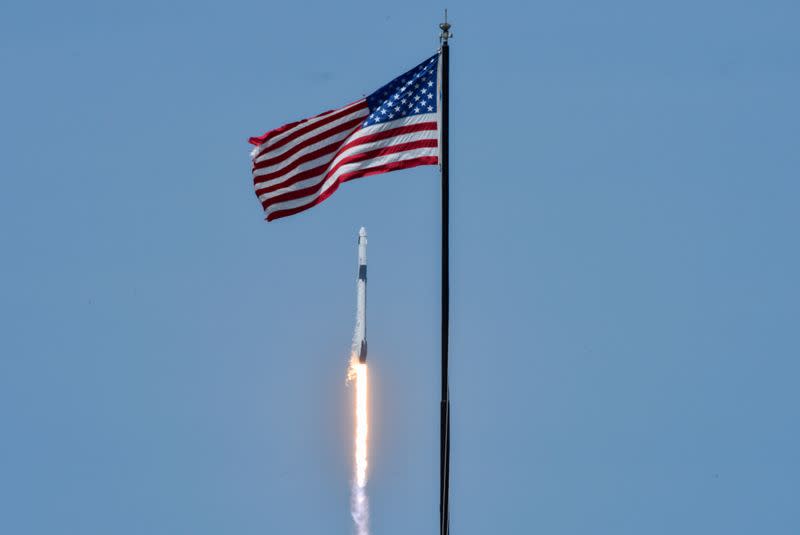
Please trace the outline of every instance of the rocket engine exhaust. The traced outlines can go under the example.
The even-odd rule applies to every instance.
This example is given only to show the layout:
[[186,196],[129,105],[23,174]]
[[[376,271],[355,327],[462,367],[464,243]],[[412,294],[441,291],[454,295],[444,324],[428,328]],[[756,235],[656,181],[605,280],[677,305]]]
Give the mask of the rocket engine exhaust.
[[368,459],[368,370],[366,362],[367,354],[366,329],[366,247],[367,243],[366,230],[362,227],[359,232],[358,247],[357,314],[347,381],[355,381],[355,427],[354,450],[354,471],[351,492],[351,512],[355,525],[357,535],[369,535],[369,506],[366,491]]
[[354,353],[352,363],[355,369],[355,404],[356,418],[355,433],[354,472],[351,493],[351,512],[355,525],[357,535],[369,535],[369,506],[366,491],[368,459],[368,384],[367,365],[356,361]]

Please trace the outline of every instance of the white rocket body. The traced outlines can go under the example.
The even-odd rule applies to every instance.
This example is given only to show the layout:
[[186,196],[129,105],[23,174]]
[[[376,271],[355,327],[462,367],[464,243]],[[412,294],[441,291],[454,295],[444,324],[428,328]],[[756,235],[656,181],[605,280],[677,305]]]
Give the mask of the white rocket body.
[[358,244],[358,268],[357,291],[357,311],[356,330],[354,338],[354,350],[358,352],[360,362],[365,364],[367,355],[366,326],[366,293],[367,271],[367,235],[366,230],[363,226],[359,231]]

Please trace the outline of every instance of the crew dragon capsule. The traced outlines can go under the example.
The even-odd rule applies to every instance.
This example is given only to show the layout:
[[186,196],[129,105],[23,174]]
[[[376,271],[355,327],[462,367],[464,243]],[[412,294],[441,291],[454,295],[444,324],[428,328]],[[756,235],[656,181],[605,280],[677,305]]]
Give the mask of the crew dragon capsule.
[[354,342],[354,350],[358,351],[359,363],[365,363],[367,356],[366,323],[366,293],[367,271],[367,235],[365,227],[361,227],[359,231],[358,242],[358,268],[357,291],[357,309],[356,330]]

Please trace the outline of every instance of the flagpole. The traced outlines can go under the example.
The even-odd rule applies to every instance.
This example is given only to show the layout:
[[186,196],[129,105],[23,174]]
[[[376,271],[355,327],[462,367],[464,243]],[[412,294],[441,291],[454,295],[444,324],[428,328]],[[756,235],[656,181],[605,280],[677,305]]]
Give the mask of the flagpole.
[[440,58],[441,64],[441,111],[441,141],[440,154],[441,176],[441,233],[441,388],[440,419],[440,535],[449,535],[449,483],[450,461],[450,414],[448,372],[449,327],[449,49],[448,40],[451,36],[450,25],[447,21],[447,13],[445,9],[445,21],[439,25],[441,32],[440,36],[441,46]]

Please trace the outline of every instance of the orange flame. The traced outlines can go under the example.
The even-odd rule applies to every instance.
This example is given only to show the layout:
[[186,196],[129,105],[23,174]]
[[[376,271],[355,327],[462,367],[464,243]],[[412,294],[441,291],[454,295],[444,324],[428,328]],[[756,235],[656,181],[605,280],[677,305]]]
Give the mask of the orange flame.
[[356,483],[359,487],[365,487],[367,478],[368,454],[368,433],[369,429],[368,418],[368,376],[366,363],[355,363],[356,384],[355,388],[356,406],[355,457]]

